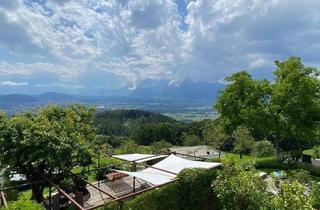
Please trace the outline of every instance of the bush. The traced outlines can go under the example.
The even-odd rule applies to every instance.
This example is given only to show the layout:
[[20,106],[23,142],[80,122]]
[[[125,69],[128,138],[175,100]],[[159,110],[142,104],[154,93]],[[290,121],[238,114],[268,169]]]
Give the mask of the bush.
[[156,154],[163,152],[167,152],[168,148],[172,147],[172,145],[164,140],[160,140],[162,141],[153,142],[151,145],[153,153]]
[[[213,210],[218,209],[218,201],[215,196],[211,187],[211,183],[216,177],[216,170],[192,169],[185,169],[178,174],[179,181],[170,184],[161,188],[144,193],[138,196],[134,199],[122,203],[122,209],[139,210],[166,210],[170,209],[179,210],[191,210],[195,209],[204,210]],[[102,209],[106,210],[114,210],[119,209],[120,203],[115,203],[107,206]]]
[[284,165],[289,166],[293,166],[296,162],[294,158],[291,154],[292,153],[287,152],[283,152],[281,153],[280,153],[278,158],[280,162],[281,161]]
[[0,209],[4,210],[37,210],[44,210],[45,208],[40,204],[39,204],[32,200],[30,200],[24,196],[20,196],[18,200],[19,201],[10,202],[8,206],[9,207],[5,209],[3,208]]
[[315,145],[313,148],[313,152],[312,156],[315,160],[315,158],[320,158],[320,146],[316,147]]
[[312,186],[311,201],[312,204],[315,209],[320,209],[320,182],[316,183],[318,182],[313,182]]
[[291,209],[300,210],[313,210],[311,199],[311,198],[304,193],[307,191],[307,188],[296,181],[290,183],[286,181],[280,184],[279,192],[273,199],[273,204],[275,208],[275,209],[288,210],[293,210]]
[[259,141],[255,143],[254,147],[253,152],[256,157],[269,157],[274,155],[274,153],[273,144],[269,141],[265,140],[263,141]]
[[291,179],[291,180],[295,180],[302,184],[306,184],[310,183],[312,179],[310,175],[310,172],[302,169],[297,169],[299,170],[291,170],[289,174]]
[[218,176],[212,184],[213,190],[217,195],[221,205],[219,209],[237,210],[241,210],[245,209],[250,210],[263,209],[267,209],[269,196],[266,191],[266,184],[255,174],[257,173],[254,169],[247,171],[241,167],[231,162],[224,163],[224,170],[220,171]]

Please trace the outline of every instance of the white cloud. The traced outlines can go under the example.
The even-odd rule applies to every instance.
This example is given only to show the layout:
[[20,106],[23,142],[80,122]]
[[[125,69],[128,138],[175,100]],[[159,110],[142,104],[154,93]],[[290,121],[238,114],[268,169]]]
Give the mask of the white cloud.
[[8,81],[1,81],[1,85],[4,86],[24,86],[28,85],[28,82],[22,82]]
[[[49,0],[44,3],[28,0],[18,0],[16,1],[5,1],[0,4],[0,40],[0,56],[2,48],[10,51],[11,59],[1,58],[0,63],[0,75],[8,81],[26,78],[30,85],[41,84],[41,79],[52,85],[80,88],[80,87],[95,88],[116,87],[127,84],[134,89],[144,79],[167,79],[177,83],[185,79],[205,81],[220,81],[229,74],[235,71],[245,69],[252,71],[259,68],[262,75],[266,71],[271,72],[273,60],[286,58],[291,55],[300,55],[307,64],[319,66],[318,55],[320,51],[320,31],[318,27],[320,23],[320,2],[316,0],[221,0],[209,1],[205,0],[187,1],[187,16],[182,19],[175,1],[171,0],[81,0],[73,1]],[[182,20],[188,28],[181,29]]]

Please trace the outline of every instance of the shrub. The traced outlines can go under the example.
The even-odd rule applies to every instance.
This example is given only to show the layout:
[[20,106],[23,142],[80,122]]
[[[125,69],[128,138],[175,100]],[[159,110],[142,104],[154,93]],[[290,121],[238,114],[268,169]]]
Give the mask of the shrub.
[[280,162],[281,161],[284,165],[288,166],[291,166],[295,164],[296,162],[294,158],[289,152],[284,152],[280,153],[278,158]]
[[320,158],[320,146],[316,147],[315,145],[313,148],[313,155],[312,153],[313,158]]
[[310,183],[312,179],[310,175],[310,172],[302,169],[297,169],[299,170],[291,170],[289,174],[291,179],[291,180],[295,180],[302,184],[306,184]]
[[191,210],[195,209],[204,210],[213,210],[218,209],[218,201],[211,187],[211,183],[216,177],[216,170],[192,169],[185,169],[178,174],[179,181],[170,184],[161,188],[144,193],[131,200],[123,202],[122,204],[116,203],[108,205],[103,208],[105,210],[118,210],[120,205],[122,205],[122,209],[139,210],[166,210],[170,209],[179,210]]
[[259,141],[255,143],[254,147],[253,152],[256,157],[269,157],[274,155],[274,153],[273,144],[269,141],[265,140],[263,141]]
[[44,210],[45,208],[40,204],[32,200],[30,200],[24,196],[20,196],[18,200],[19,201],[10,202],[8,206],[9,207],[5,209],[3,208],[0,209],[4,210],[28,210],[26,209],[35,210]]
[[316,209],[320,209],[320,182],[316,183],[318,182],[313,182],[312,187],[311,200],[312,206]]
[[151,145],[153,153],[156,154],[163,152],[167,152],[168,148],[172,147],[172,144],[169,143],[164,140],[160,140],[162,141],[153,142]]
[[266,185],[256,174],[257,172],[253,169],[246,171],[241,167],[231,162],[231,163],[224,163],[224,169],[220,171],[218,176],[212,184],[213,189],[217,196],[221,204],[220,209],[237,210],[241,210],[245,209],[250,210],[263,209],[267,209],[269,197],[266,191]]
[[273,198],[272,202],[275,208],[275,209],[288,210],[296,209],[297,210],[313,210],[311,199],[309,196],[305,195],[306,190],[307,190],[305,186],[301,185],[299,182],[295,181],[290,183],[290,182],[285,181],[280,184],[279,193]]

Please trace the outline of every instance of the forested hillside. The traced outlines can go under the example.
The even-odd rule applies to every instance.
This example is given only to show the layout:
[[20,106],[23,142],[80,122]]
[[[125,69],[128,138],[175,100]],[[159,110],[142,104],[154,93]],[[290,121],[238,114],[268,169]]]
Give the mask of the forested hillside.
[[[99,135],[118,137],[127,137],[142,145],[148,145],[163,140],[173,145],[180,145],[185,144],[192,145],[199,144],[202,140],[202,130],[201,126],[204,126],[204,122],[185,123],[163,115],[161,114],[139,110],[111,110],[113,111],[108,111],[96,113],[94,121],[95,126]],[[112,141],[116,144],[115,140]]]
[[149,124],[168,123],[177,123],[177,121],[172,118],[156,113],[140,110],[112,110],[110,111],[100,112],[95,115],[95,125],[97,128],[99,134],[110,135],[125,136],[129,136],[139,129],[145,125]]

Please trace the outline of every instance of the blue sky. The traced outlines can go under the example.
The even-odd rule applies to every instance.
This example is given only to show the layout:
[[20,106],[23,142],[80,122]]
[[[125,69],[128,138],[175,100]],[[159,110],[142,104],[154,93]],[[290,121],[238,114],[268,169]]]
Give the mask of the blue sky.
[[33,94],[49,91],[95,94],[103,89],[134,88],[147,79],[163,79],[178,84],[185,80],[212,82],[223,81],[224,77],[236,71],[246,69],[257,77],[272,78],[273,61],[277,59],[281,60],[293,55],[302,57],[305,64],[320,67],[320,0],[225,0],[120,0],[0,0],[0,94],[17,92]]

